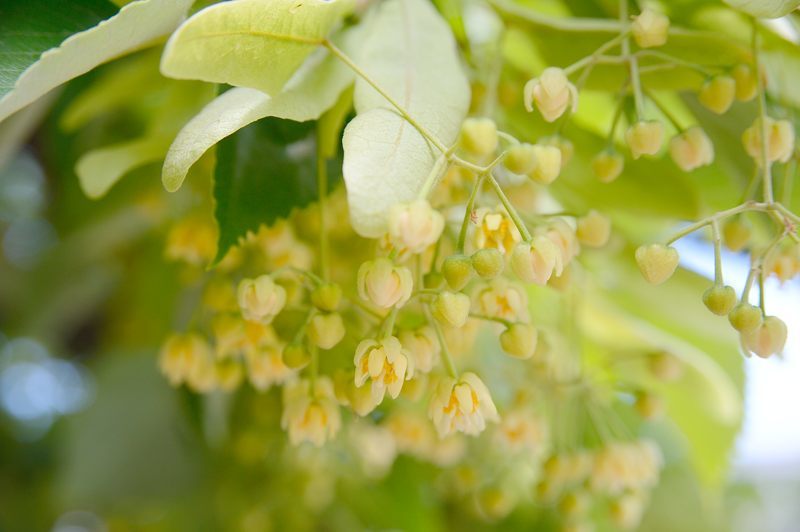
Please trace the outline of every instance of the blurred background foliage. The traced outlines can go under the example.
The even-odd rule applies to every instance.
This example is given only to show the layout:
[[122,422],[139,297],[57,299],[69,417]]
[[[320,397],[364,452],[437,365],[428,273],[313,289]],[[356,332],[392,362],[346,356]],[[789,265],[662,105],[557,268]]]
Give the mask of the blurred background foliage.
[[[166,194],[160,182],[161,161],[174,135],[216,92],[212,85],[164,79],[157,70],[163,41],[90,71],[0,125],[0,447],[0,530],[103,530],[381,530],[547,530],[556,526],[551,510],[523,504],[501,521],[483,519],[446,486],[455,471],[402,455],[383,479],[364,474],[352,449],[337,441],[326,454],[288,447],[279,426],[280,402],[276,389],[260,395],[249,388],[202,397],[171,388],[157,370],[156,353],[165,335],[185,323],[200,295],[184,288],[188,276],[210,276],[164,260],[165,229],[191,211],[228,225],[227,246],[258,225],[289,214],[288,206],[308,204],[316,195],[312,164],[286,156],[286,145],[314,129],[268,118],[244,130],[199,161],[180,193]],[[603,372],[608,354],[658,346],[675,354],[687,365],[687,377],[676,384],[651,383],[666,398],[668,417],[659,423],[639,424],[628,409],[619,413],[638,432],[660,442],[667,463],[641,528],[648,531],[704,531],[729,529],[741,502],[756,497],[748,487],[729,484],[730,455],[741,423],[744,377],[742,359],[730,328],[703,308],[700,295],[709,282],[683,270],[666,287],[646,287],[631,260],[635,246],[662,236],[678,221],[689,220],[738,203],[752,174],[751,163],[741,148],[740,131],[755,118],[755,104],[740,104],[721,118],[701,108],[694,93],[704,78],[684,68],[646,74],[643,82],[686,123],[699,122],[715,141],[716,163],[687,175],[665,158],[628,161],[622,179],[603,185],[591,175],[590,158],[603,149],[614,106],[612,93],[624,78],[622,67],[598,66],[583,91],[578,115],[558,133],[574,144],[573,158],[551,190],[567,211],[601,210],[611,216],[617,235],[610,248],[582,255],[590,287],[579,302],[556,297],[547,288],[530,291],[535,321],[557,327],[564,315],[574,316],[584,333],[579,340],[591,371]],[[566,65],[590,53],[614,32],[617,0],[505,0],[477,1],[435,0],[471,62],[477,114],[495,113],[501,126],[526,140],[556,133],[554,126],[523,110],[520,89],[547,65]],[[678,30],[664,51],[700,64],[728,64],[749,58],[749,25],[745,18],[714,0],[676,0],[660,3]],[[770,114],[794,120],[800,72],[800,48],[775,26],[764,42],[771,101],[783,103]],[[231,179],[251,180],[236,192],[213,181],[216,158],[230,157],[235,150]],[[594,32],[576,32],[561,24],[579,17],[609,19]],[[79,174],[94,171],[121,178],[85,192]],[[646,379],[645,368],[635,363],[620,364],[616,378]],[[507,369],[498,366],[487,379],[490,389],[501,390]],[[800,189],[778,188],[795,211],[800,210]],[[88,22],[76,20],[56,42],[41,42],[42,52]],[[99,20],[113,13],[113,6],[97,0]],[[796,29],[800,18],[794,13],[781,22]],[[339,168],[332,172],[333,188],[341,187]],[[250,159],[241,153],[249,144],[258,147]],[[598,516],[599,530],[611,526]],[[278,211],[260,208],[273,201]],[[494,36],[491,27],[506,28]]]

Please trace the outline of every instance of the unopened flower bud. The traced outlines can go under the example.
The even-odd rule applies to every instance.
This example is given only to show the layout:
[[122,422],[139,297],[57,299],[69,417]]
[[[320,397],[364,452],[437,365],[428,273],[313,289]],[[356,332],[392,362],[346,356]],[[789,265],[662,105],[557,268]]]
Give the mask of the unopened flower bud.
[[270,323],[275,316],[281,311],[286,301],[286,290],[275,282],[270,275],[263,275],[253,279],[243,279],[238,286],[238,303],[243,316],[246,320],[264,323]]
[[718,75],[706,81],[701,88],[698,94],[698,98],[701,104],[713,112],[719,114],[725,113],[731,106],[734,100],[736,92],[736,85],[735,81],[732,77],[725,75]]
[[635,17],[631,25],[631,31],[635,41],[639,47],[644,48],[656,47],[664,45],[667,41],[670,22],[668,17],[660,13],[648,8],[643,10],[639,15]]
[[509,147],[503,160],[503,164],[510,172],[521,175],[525,175],[533,171],[536,165],[536,155],[533,145],[526,143],[523,143]]
[[592,161],[592,170],[599,181],[603,183],[609,183],[617,179],[623,171],[624,165],[624,157],[616,152],[607,150],[598,154]]
[[431,271],[425,274],[423,278],[423,284],[424,288],[431,289],[436,289],[440,287],[445,280],[443,276],[440,272]]
[[505,265],[505,260],[503,254],[495,248],[486,248],[477,251],[470,258],[472,266],[478,275],[485,279],[493,279],[502,273]]
[[444,219],[442,215],[431,207],[427,200],[421,199],[405,204],[397,204],[390,209],[388,220],[388,230],[391,241],[398,249],[415,254],[420,253],[436,242],[440,237],[444,227]]
[[517,358],[524,359],[530,358],[535,354],[538,335],[537,331],[532,325],[520,323],[515,323],[510,326],[500,334],[500,342],[503,349],[506,353]]
[[669,146],[669,151],[673,160],[678,167],[687,172],[712,163],[714,159],[714,149],[713,145],[703,129],[698,126],[694,126],[675,136],[671,139]]
[[758,79],[752,67],[747,64],[739,64],[732,70],[731,74],[736,84],[736,88],[735,95],[737,100],[744,102],[752,100],[757,95],[758,85]]
[[645,420],[653,420],[662,416],[664,411],[664,404],[660,397],[650,392],[641,392],[636,395],[634,406],[637,413]]
[[787,337],[787,326],[782,320],[774,316],[767,316],[761,325],[751,331],[742,333],[742,341],[744,346],[750,351],[763,358],[767,358],[772,355],[780,353],[784,348]]
[[[787,162],[793,154],[795,146],[795,133],[792,124],[787,120],[776,120],[766,117],[767,139],[767,153],[769,161]],[[756,118],[752,126],[743,133],[742,140],[748,154],[760,165],[762,161],[761,136],[762,127],[760,118]]]
[[552,275],[560,252],[557,246],[547,236],[535,236],[531,242],[522,242],[517,244],[513,250],[510,262],[512,270],[522,281],[541,285],[545,285]]
[[549,146],[558,148],[561,154],[560,166],[562,171],[566,165],[567,165],[574,155],[574,146],[572,142],[560,135],[556,134],[551,136],[544,137],[539,140],[538,144],[544,146]]
[[561,152],[558,148],[553,146],[535,145],[533,147],[536,163],[534,169],[527,175],[535,182],[545,185],[552,183],[559,175],[561,168]]
[[733,328],[743,334],[753,331],[761,326],[763,319],[763,314],[760,308],[745,302],[741,302],[735,306],[728,315],[729,321]]
[[338,284],[332,283],[324,283],[314,289],[311,293],[311,300],[315,307],[322,311],[331,312],[335,311],[338,307],[342,296],[342,289]]
[[337,313],[330,313],[328,314],[316,314],[310,321],[307,331],[308,337],[311,342],[322,349],[331,349],[342,340],[345,334],[345,327],[341,315]]
[[659,121],[640,121],[630,126],[625,133],[625,138],[634,159],[638,159],[643,155],[653,155],[657,154],[663,144],[664,128]]
[[750,241],[751,235],[751,227],[743,217],[735,217],[728,220],[722,227],[722,235],[724,244],[732,251],[737,252],[745,248]]
[[468,296],[464,294],[456,292],[442,291],[436,298],[433,304],[434,315],[440,322],[449,327],[456,328],[461,328],[466,322],[469,315],[470,307],[470,300]]
[[461,146],[467,151],[478,156],[486,156],[494,153],[499,143],[496,125],[494,121],[488,118],[469,118],[464,121],[461,131]]
[[559,118],[570,106],[573,113],[577,109],[578,97],[577,89],[568,79],[563,69],[553,67],[549,67],[544,70],[539,78],[534,78],[527,82],[524,88],[524,102],[526,110],[531,113],[534,104],[547,122],[552,122]]
[[576,235],[580,243],[587,246],[595,248],[605,246],[609,239],[611,230],[611,222],[608,217],[592,209],[586,216],[577,219]]
[[653,244],[649,245],[641,246],[635,252],[636,261],[644,278],[650,283],[656,285],[663,283],[672,276],[679,263],[679,254],[675,248],[666,246],[659,244]]
[[359,269],[357,277],[357,282],[359,294],[362,299],[370,301],[380,308],[388,308],[396,305],[401,307],[410,298],[413,287],[413,280],[411,272],[408,268],[394,265],[391,260],[384,258],[380,258],[363,263]]
[[282,352],[282,359],[284,364],[291,369],[301,369],[308,365],[311,359],[311,356],[308,350],[300,343],[290,343],[285,346]]
[[454,290],[460,290],[473,278],[474,272],[471,260],[468,256],[459,254],[460,255],[452,255],[443,261],[442,269],[442,273],[449,287]]
[[720,316],[728,315],[736,304],[737,298],[735,290],[729,286],[714,284],[703,293],[703,301],[706,307],[713,313]]

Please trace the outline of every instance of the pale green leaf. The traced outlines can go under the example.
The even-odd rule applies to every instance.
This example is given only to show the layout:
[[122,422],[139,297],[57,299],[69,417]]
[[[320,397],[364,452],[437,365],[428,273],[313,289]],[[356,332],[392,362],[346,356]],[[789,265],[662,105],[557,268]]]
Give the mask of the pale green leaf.
[[195,79],[258,89],[273,95],[279,91],[312,51],[323,42],[334,26],[352,6],[351,0],[307,0],[237,0],[213,5],[199,12],[183,24],[170,38],[163,55],[161,69],[165,76],[181,79]]
[[724,0],[727,4],[748,14],[756,17],[769,18],[778,18],[786,15],[800,6],[800,0]]
[[173,191],[179,189],[190,167],[210,148],[224,138],[253,122],[269,116],[298,121],[314,120],[334,104],[341,93],[353,80],[353,72],[323,49],[316,54],[310,58],[287,84],[283,91],[273,97],[252,88],[235,88],[224,93],[211,102],[181,130],[169,149],[162,172],[162,179],[166,190]]
[[163,155],[166,143],[157,137],[147,137],[87,152],[76,162],[76,171],[81,187],[87,196],[94,199],[100,198],[121,178],[131,170],[160,160]]
[[[368,25],[368,34],[357,62],[366,73],[404,107],[410,115],[448,146],[454,142],[468,107],[470,92],[467,80],[461,69],[453,37],[448,26],[426,0],[390,0],[379,5]],[[415,198],[439,155],[413,126],[405,120],[363,78],[356,82],[355,105],[358,115],[346,128],[343,140],[345,154],[343,171],[346,184],[352,224],[356,231],[365,236],[377,237],[385,230],[387,210],[394,204]]]
[[140,47],[156,38],[169,33],[179,24],[193,0],[141,0],[125,6],[114,16],[92,28],[69,37],[59,47],[47,51],[19,77],[13,90],[0,99],[0,121],[29,104],[61,84],[80,75],[109,60]]

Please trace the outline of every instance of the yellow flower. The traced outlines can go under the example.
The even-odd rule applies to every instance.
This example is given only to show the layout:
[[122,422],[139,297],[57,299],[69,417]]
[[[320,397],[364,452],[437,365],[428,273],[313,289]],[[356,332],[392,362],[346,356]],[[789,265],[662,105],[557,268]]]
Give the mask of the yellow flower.
[[[787,120],[776,120],[766,117],[767,141],[767,153],[769,161],[787,162],[795,151],[795,133],[792,124]],[[742,134],[742,140],[748,154],[760,165],[762,161],[762,150],[761,139],[762,127],[760,118],[756,118],[753,124]]]
[[549,238],[540,235],[534,237],[531,242],[520,242],[514,249],[510,262],[512,270],[522,281],[541,285],[545,285],[553,274],[557,261],[561,260],[558,247]]
[[362,387],[369,380],[371,384],[371,392],[375,401],[380,403],[387,391],[392,398],[397,398],[402,388],[404,381],[410,379],[413,375],[414,369],[413,360],[396,337],[390,336],[380,340],[368,339],[361,341],[356,349],[354,360],[355,368],[355,386]]
[[663,141],[664,131],[664,127],[659,121],[640,121],[630,126],[626,131],[625,138],[633,158],[637,159],[644,155],[655,155],[660,149]]
[[310,381],[305,379],[296,381],[285,386],[283,392],[284,408],[281,421],[281,427],[288,431],[290,441],[293,446],[308,441],[320,448],[328,440],[335,437],[341,426],[341,417],[338,405],[334,396],[333,385],[329,378],[323,376],[316,379],[313,388]]
[[633,442],[614,442],[595,453],[590,480],[590,486],[594,491],[611,495],[619,495],[628,490],[634,490],[654,487],[658,480],[663,460],[660,450],[653,442],[646,440],[640,440]]
[[388,308],[396,305],[401,307],[410,298],[413,287],[413,281],[411,272],[408,268],[394,265],[391,260],[384,258],[379,258],[374,260],[363,263],[359,269],[357,277],[358,292],[361,298],[368,301],[381,308]]
[[513,222],[503,209],[492,210],[487,208],[478,208],[475,214],[477,226],[472,239],[475,249],[494,248],[505,254],[509,254],[517,242],[521,241],[521,235]]
[[209,345],[200,335],[192,333],[173,334],[165,342],[161,350],[159,358],[159,367],[161,371],[168,379],[171,385],[177,386],[186,381],[191,373],[198,359],[211,360],[211,353]]
[[437,385],[429,406],[429,416],[432,420],[440,437],[446,436],[455,432],[461,432],[471,435],[477,435],[485,429],[487,422],[497,422],[499,418],[496,408],[485,385],[475,373],[465,373],[457,380],[451,377],[443,377]]
[[247,320],[268,323],[281,311],[286,302],[286,290],[281,286],[275,283],[270,275],[262,275],[254,279],[244,279],[240,282],[237,293],[239,306],[243,316]]
[[211,222],[202,218],[190,217],[178,222],[170,228],[167,236],[165,254],[168,259],[174,261],[183,261],[193,265],[202,265],[211,261],[216,253],[216,243],[217,237],[215,228]]
[[245,326],[246,322],[236,315],[228,314],[219,314],[213,318],[211,325],[214,338],[216,356],[220,359],[238,356],[245,348],[248,342]]
[[504,414],[497,429],[495,439],[502,447],[514,453],[525,451],[536,456],[540,455],[545,451],[548,440],[548,430],[546,422],[534,413],[521,407]]
[[669,145],[669,151],[673,160],[682,170],[687,172],[712,163],[714,159],[714,149],[713,145],[703,129],[698,126],[694,126],[672,138]]
[[670,22],[668,17],[651,9],[644,9],[639,15],[635,17],[631,26],[631,31],[635,41],[639,47],[645,48],[661,46],[666,43],[668,36],[668,31]]
[[563,271],[578,254],[580,250],[579,242],[576,235],[576,231],[563,219],[557,218],[550,223],[545,234],[556,246],[559,252],[557,258],[554,268],[554,275],[561,276]]
[[473,301],[480,314],[516,322],[529,322],[528,303],[527,296],[523,287],[502,277],[498,277],[490,282],[478,287],[473,294]]
[[527,112],[532,112],[534,103],[544,119],[548,122],[553,122],[558,118],[570,107],[572,112],[576,112],[578,101],[578,93],[576,87],[570,82],[562,68],[549,67],[544,70],[539,78],[534,78],[527,82],[524,88],[524,102]]
[[254,388],[260,391],[264,391],[270,388],[274,384],[283,384],[297,373],[291,369],[283,362],[281,344],[276,344],[259,348],[249,349],[245,352],[245,359],[246,363],[248,380]]
[[439,212],[431,208],[427,200],[421,199],[410,203],[394,205],[390,210],[388,225],[390,238],[394,246],[402,252],[416,254],[422,252],[438,240],[444,228],[444,218]]

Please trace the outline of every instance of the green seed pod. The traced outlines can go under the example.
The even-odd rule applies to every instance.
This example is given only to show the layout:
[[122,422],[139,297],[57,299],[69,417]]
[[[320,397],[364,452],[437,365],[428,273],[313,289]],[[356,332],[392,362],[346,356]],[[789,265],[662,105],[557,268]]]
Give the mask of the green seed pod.
[[672,276],[679,263],[679,254],[675,248],[666,246],[659,244],[652,244],[650,245],[640,246],[635,253],[635,258],[637,263],[644,278],[650,283],[656,285],[663,283]]
[[449,327],[458,328],[462,327],[466,322],[469,316],[470,304],[470,298],[464,294],[456,292],[443,291],[437,297],[433,304],[434,315],[440,322]]
[[461,131],[461,145],[466,151],[479,156],[486,156],[494,153],[497,148],[499,142],[496,124],[494,121],[488,118],[469,118],[464,121]]
[[510,147],[507,151],[505,158],[503,160],[503,164],[510,172],[521,175],[525,175],[533,171],[536,166],[536,154],[533,145],[527,143],[523,143]]
[[737,252],[742,250],[749,244],[751,237],[751,227],[745,218],[739,217],[735,217],[728,220],[722,227],[722,235],[724,244],[732,251]]
[[537,330],[529,324],[517,323],[513,324],[500,335],[500,342],[503,349],[506,353],[517,358],[524,359],[532,358],[536,350],[538,335]]
[[502,273],[505,265],[505,260],[503,255],[497,248],[485,248],[474,253],[471,257],[471,262],[472,266],[479,276],[485,279],[490,279],[494,278]]
[[760,308],[745,302],[741,302],[735,305],[728,315],[729,321],[736,330],[742,333],[746,333],[754,330],[762,325],[763,319],[763,315]]
[[465,255],[452,255],[445,260],[442,267],[442,273],[450,288],[457,291],[462,289],[471,279],[474,273],[471,259]]
[[652,393],[643,391],[636,394],[636,398],[634,403],[634,407],[637,413],[644,419],[651,420],[659,418],[664,413],[664,405],[662,399],[658,396]]
[[309,340],[315,345],[322,349],[330,349],[340,342],[344,336],[345,332],[344,324],[341,315],[337,313],[331,313],[329,314],[318,314],[314,316],[309,324],[307,332]]
[[423,282],[424,288],[429,289],[437,289],[441,286],[444,281],[443,275],[440,272],[432,271],[424,275]]
[[706,290],[703,295],[703,301],[706,307],[713,313],[720,316],[728,315],[736,304],[737,300],[736,292],[732,287],[715,284]]
[[330,283],[324,283],[312,291],[311,296],[311,300],[315,307],[322,311],[331,312],[335,311],[338,307],[342,296],[342,289],[338,284]]

